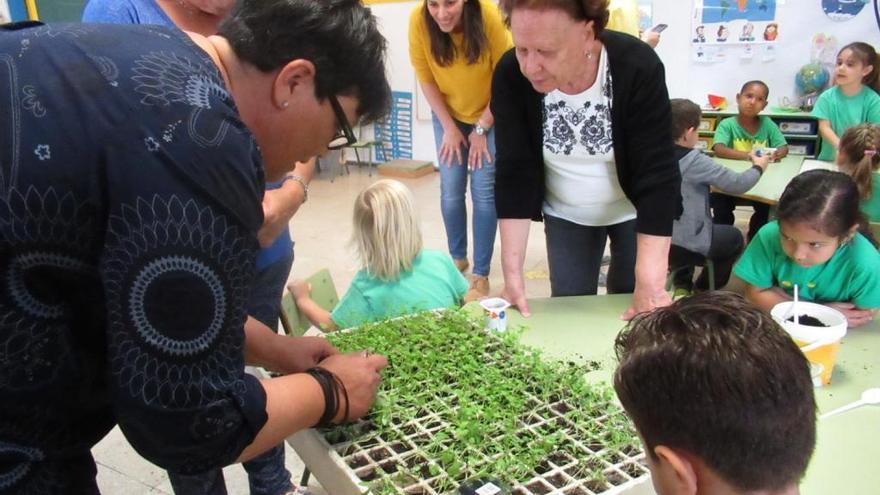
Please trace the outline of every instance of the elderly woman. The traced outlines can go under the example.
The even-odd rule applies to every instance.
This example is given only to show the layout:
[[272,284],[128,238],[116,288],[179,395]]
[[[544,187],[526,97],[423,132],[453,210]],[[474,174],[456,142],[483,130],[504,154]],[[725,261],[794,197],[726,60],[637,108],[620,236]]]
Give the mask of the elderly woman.
[[494,74],[491,109],[496,119],[497,161],[496,194],[505,287],[501,295],[529,315],[522,270],[531,220],[544,221],[551,283],[552,297],[596,294],[599,271],[607,236],[611,242],[611,264],[608,277],[608,293],[634,292],[633,301],[624,318],[671,302],[664,288],[673,219],[680,210],[680,176],[669,137],[670,113],[663,66],[651,47],[631,36],[604,30],[608,17],[606,0],[507,0],[504,4],[515,46],[501,59]]

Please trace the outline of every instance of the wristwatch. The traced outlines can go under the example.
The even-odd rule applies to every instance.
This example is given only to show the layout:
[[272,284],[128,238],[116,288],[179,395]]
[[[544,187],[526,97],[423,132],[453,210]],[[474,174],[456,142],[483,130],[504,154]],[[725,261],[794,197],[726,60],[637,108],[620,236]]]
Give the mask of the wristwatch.
[[483,127],[478,121],[474,126],[474,131],[475,131],[477,135],[482,136],[486,135],[492,127]]

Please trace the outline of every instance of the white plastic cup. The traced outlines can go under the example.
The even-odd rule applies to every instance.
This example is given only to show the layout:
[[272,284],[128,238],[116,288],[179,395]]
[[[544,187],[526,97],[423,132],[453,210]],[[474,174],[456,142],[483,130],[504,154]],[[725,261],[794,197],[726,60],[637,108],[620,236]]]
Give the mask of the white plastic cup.
[[783,329],[789,333],[804,353],[810,363],[820,365],[819,374],[819,383],[822,387],[830,383],[833,370],[836,363],[836,357],[841,341],[847,332],[847,321],[845,316],[836,309],[816,303],[800,301],[796,304],[799,315],[808,315],[818,319],[827,326],[823,327],[813,327],[788,321],[794,314],[792,309],[793,302],[787,301],[778,304],[771,309],[771,316]]
[[492,331],[502,332],[506,331],[507,321],[506,309],[510,306],[510,302],[498,297],[483,299],[480,303],[481,307],[485,310],[486,316],[486,328]]

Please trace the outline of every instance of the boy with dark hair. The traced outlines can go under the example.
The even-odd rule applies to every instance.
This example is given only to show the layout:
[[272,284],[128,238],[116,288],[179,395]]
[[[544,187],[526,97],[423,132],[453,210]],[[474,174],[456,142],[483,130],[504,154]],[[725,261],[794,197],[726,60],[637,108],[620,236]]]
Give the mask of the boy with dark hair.
[[638,315],[617,338],[615,346],[619,364],[614,376],[614,386],[622,404],[633,421],[645,447],[654,487],[659,495],[730,493],[795,494],[812,454],[816,441],[815,414],[816,409],[808,362],[794,342],[769,316],[734,293],[709,292],[680,300],[667,307]]
[[[778,127],[769,117],[759,115],[767,106],[769,95],[769,88],[763,81],[753,80],[745,83],[736,97],[739,113],[734,117],[727,118],[719,122],[714,134],[713,150],[718,158],[741,160],[749,160],[752,152],[757,149],[775,149],[770,154],[771,161],[777,161],[788,155],[788,147],[784,137]],[[712,207],[715,223],[729,225],[733,225],[735,219],[733,213],[738,198],[714,192],[712,196]],[[767,223],[769,216],[769,205],[753,201],[748,201],[755,211],[749,222],[748,240],[752,238],[763,225]]]
[[710,289],[706,269],[693,285],[693,267],[704,264],[706,259],[711,259],[714,265],[716,287],[722,287],[727,283],[733,266],[743,247],[742,235],[737,228],[729,225],[714,225],[709,210],[710,186],[736,194],[744,193],[755,185],[768,165],[770,157],[751,154],[754,167],[741,173],[735,172],[715,162],[700,151],[693,148],[697,142],[701,111],[698,105],[686,99],[672,99],[671,104],[672,136],[676,141],[676,153],[682,178],[681,190],[683,211],[681,215],[673,224],[672,244],[669,255],[669,269],[675,272],[674,283],[675,287],[674,298],[689,294],[695,288],[702,291]]

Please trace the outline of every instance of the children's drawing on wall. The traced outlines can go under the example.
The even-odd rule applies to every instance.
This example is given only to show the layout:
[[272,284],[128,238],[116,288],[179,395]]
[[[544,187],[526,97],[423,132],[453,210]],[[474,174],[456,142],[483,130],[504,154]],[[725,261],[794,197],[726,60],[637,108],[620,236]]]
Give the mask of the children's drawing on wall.
[[822,8],[826,15],[833,20],[838,21],[847,21],[858,15],[870,0],[822,0]]
[[744,42],[751,42],[755,41],[754,30],[754,26],[751,22],[747,22],[742,26],[742,31],[739,38],[739,41]]
[[726,53],[723,47],[715,45],[695,45],[693,52],[693,61],[699,63],[704,63],[706,64],[722,62],[726,60]]
[[776,18],[776,0],[695,0],[694,5],[694,30],[693,43],[744,44],[775,42],[779,34],[780,26]]

